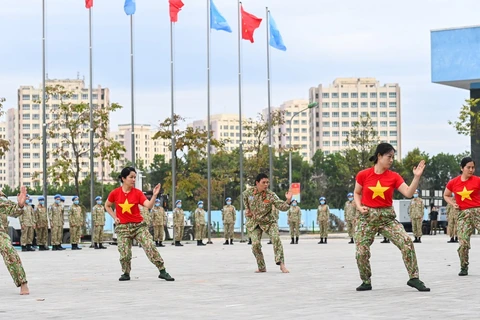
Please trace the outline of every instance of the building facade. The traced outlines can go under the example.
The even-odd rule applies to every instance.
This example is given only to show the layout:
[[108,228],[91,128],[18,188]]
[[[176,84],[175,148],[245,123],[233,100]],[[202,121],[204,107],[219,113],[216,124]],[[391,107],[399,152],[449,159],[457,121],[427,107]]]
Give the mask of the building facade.
[[380,142],[387,142],[393,145],[397,152],[397,157],[401,158],[401,109],[400,86],[395,83],[382,85],[374,78],[338,78],[329,86],[320,85],[309,90],[309,101],[320,103],[318,107],[310,110],[310,158],[314,155],[317,150],[321,150],[328,154],[342,151],[350,147],[346,139],[349,133],[353,128],[355,123],[368,114],[371,118],[374,129],[378,132]]
[[[7,160],[8,152],[5,152],[4,155],[0,156],[0,190],[7,185],[8,179],[8,172],[7,174],[8,167]],[[0,122],[0,139],[3,140],[8,141],[7,132],[7,122],[3,121],[4,122]]]

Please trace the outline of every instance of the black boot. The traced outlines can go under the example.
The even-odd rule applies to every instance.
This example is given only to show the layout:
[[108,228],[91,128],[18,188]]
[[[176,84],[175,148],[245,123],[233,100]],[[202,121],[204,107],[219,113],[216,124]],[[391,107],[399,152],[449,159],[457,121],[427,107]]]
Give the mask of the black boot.
[[298,244],[299,237],[296,237],[295,242],[295,244]]
[[459,243],[458,242],[458,237],[455,237],[455,242]]
[[43,247],[45,251],[49,251],[51,249],[47,246],[49,245],[44,245]]
[[97,243],[94,243],[94,249],[100,249]]
[[162,241],[159,241],[159,247],[164,247],[166,246],[162,244]]
[[58,249],[57,245],[52,245],[52,251],[57,251]]
[[223,244],[224,245],[229,245],[229,242],[227,238]]
[[327,238],[324,239],[324,244],[327,244]]
[[418,237],[418,243],[423,243],[421,241],[421,237]]
[[101,242],[99,245],[99,249],[107,249],[107,247],[103,246],[103,245]]
[[272,244],[271,238],[268,243],[267,241],[267,244]]
[[383,243],[389,243],[390,242],[385,236],[383,241],[380,242]]
[[26,249],[28,251],[36,251],[34,248],[33,249],[31,244],[27,244]]
[[184,245],[179,242],[181,241],[175,241],[175,246],[182,246]]
[[351,238],[349,244],[353,244],[354,242],[353,238]]
[[58,247],[58,250],[63,251],[61,250],[65,250],[67,249],[63,247],[60,245],[62,244],[58,245],[57,249]]
[[23,245],[21,246],[22,250],[20,251],[24,252],[28,251],[26,246]]
[[46,250],[46,246],[40,245],[39,247],[39,251],[45,251]]
[[233,243],[233,239],[230,239],[230,245],[231,245],[235,244]]
[[155,246],[158,247],[159,247],[159,242],[157,241],[155,241]]
[[250,245],[252,245],[252,240],[250,237],[249,240],[247,244]]
[[323,238],[320,238],[320,242],[319,240],[318,244],[323,244]]
[[291,237],[291,241],[290,244],[294,244],[294,237]]
[[71,250],[78,250],[77,245],[78,244],[72,244],[71,246]]

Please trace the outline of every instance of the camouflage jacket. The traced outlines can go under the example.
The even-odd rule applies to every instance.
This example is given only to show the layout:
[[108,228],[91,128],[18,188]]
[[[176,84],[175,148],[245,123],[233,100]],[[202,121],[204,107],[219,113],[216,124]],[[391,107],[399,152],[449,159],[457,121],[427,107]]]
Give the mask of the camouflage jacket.
[[68,215],[69,223],[70,227],[75,226],[77,226],[76,227],[85,225],[83,217],[83,214],[82,207],[76,204],[72,205],[68,213]]
[[317,210],[317,223],[321,222],[322,221],[328,221],[330,215],[329,206],[325,204],[326,205],[319,205],[319,206]]
[[347,200],[344,207],[345,219],[347,221],[351,221],[355,220],[356,216],[356,212],[357,212],[355,203],[356,202]]
[[258,192],[256,187],[247,190],[243,192],[243,200],[245,208],[250,211],[254,216],[248,219],[248,223],[253,227],[257,225],[268,225],[273,223],[277,223],[278,215],[276,215],[274,207],[278,210],[287,211],[290,207],[288,203],[282,200],[273,192],[269,190],[262,192]]
[[49,211],[48,213],[51,226],[62,226],[62,228],[64,224],[63,209],[61,205],[54,204],[50,206]]
[[194,217],[195,225],[204,225],[206,224],[205,219],[205,210],[204,212],[203,208],[198,208],[195,210]]
[[152,221],[152,217],[149,209],[141,205],[140,212],[143,218],[143,221],[147,224],[148,228],[150,226]]
[[185,222],[184,217],[184,211],[180,208],[175,208],[173,214],[174,225],[175,227],[184,226]]
[[[447,204],[446,208],[446,212],[447,218],[458,217],[459,209],[456,209],[456,208],[449,204]],[[453,202],[457,203],[456,202],[455,198],[452,198]]]
[[235,223],[236,219],[236,210],[234,206],[230,205],[225,205],[222,210],[222,219],[224,224],[229,223]]
[[162,226],[166,225],[167,217],[164,208],[160,206],[158,207],[154,206],[151,211],[152,215],[152,219],[154,227],[155,226]]
[[97,205],[99,204],[95,205],[93,209],[93,213],[92,218],[95,226],[104,226],[105,224],[105,209],[103,205]]
[[24,214],[19,217],[19,220],[22,227],[31,227],[35,226],[35,220],[33,208],[29,205],[25,205],[24,210]]
[[48,229],[48,221],[47,212],[45,207],[40,205],[37,205],[36,209],[35,207],[34,215],[37,229],[38,228],[43,228],[47,227]]
[[[24,209],[18,207],[17,203],[14,202],[6,199],[7,198],[0,197],[0,232],[7,232],[8,228],[8,216],[14,217],[18,217],[24,214]],[[29,205],[24,205],[27,206]]]
[[418,219],[423,218],[424,214],[424,206],[423,201],[421,198],[417,197],[418,198],[413,198],[411,201],[408,211],[409,214],[411,219]]
[[292,222],[299,223],[301,222],[301,208],[297,206],[291,206],[287,214],[288,219],[288,223]]

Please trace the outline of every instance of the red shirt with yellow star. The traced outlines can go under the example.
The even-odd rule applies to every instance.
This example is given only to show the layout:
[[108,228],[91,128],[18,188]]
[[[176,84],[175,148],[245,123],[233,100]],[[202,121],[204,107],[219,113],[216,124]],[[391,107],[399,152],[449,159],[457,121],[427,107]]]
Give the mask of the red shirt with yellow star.
[[139,223],[143,221],[143,218],[140,212],[138,205],[143,205],[147,198],[140,189],[132,188],[130,192],[126,193],[122,190],[122,187],[114,189],[108,196],[108,201],[115,203],[116,211],[116,217],[118,217],[120,221],[120,224],[133,223]]
[[359,172],[356,177],[356,182],[362,186],[362,199],[361,201],[365,206],[373,208],[379,208],[390,207],[392,206],[392,202],[394,190],[404,183],[404,180],[398,173],[388,170],[381,174],[376,174],[374,171],[374,167],[366,169]]
[[455,193],[456,202],[459,206],[460,210],[464,210],[472,208],[480,207],[480,177],[476,176],[471,176],[468,180],[464,181],[461,180],[461,175],[448,182],[446,188]]

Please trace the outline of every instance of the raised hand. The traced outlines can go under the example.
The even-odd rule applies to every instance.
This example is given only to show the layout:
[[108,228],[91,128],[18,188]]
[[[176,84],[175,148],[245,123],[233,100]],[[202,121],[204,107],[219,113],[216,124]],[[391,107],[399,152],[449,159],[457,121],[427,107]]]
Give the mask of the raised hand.
[[289,191],[285,193],[286,199],[287,202],[290,203],[293,195],[294,194],[290,191]]
[[161,184],[159,183],[154,187],[153,192],[153,193],[156,197],[159,193],[161,188]]
[[27,190],[25,186],[23,186],[20,188],[20,192],[17,196],[17,202],[19,207],[23,207],[25,204],[26,200]]
[[415,167],[413,168],[413,172],[414,176],[420,177],[422,175],[426,165],[425,164],[425,160],[421,160],[419,164]]

